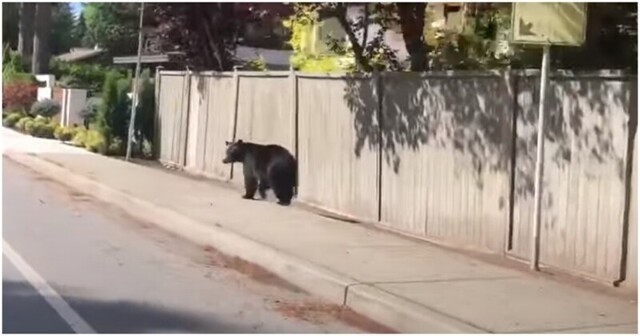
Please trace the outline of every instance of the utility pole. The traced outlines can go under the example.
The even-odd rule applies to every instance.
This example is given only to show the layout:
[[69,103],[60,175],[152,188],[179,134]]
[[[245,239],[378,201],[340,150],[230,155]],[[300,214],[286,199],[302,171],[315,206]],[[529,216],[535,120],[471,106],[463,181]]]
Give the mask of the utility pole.
[[141,61],[143,41],[143,25],[144,3],[140,3],[140,7],[139,30],[138,45],[138,49],[136,66],[135,75],[133,83],[133,88],[131,109],[127,143],[126,156],[125,158],[128,162],[131,158],[131,153],[132,141],[134,130],[135,120],[136,114],[136,110],[138,103],[139,78],[140,76]]

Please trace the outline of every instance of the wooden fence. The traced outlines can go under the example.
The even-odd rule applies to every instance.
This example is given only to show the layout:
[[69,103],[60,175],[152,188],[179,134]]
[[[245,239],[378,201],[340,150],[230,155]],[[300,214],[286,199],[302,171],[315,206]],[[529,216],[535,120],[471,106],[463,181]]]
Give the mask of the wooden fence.
[[[221,163],[227,140],[241,139],[261,143],[278,143],[290,149],[299,160],[298,200],[416,237],[502,254],[526,261],[528,256],[531,228],[539,72],[533,71],[489,72],[379,73],[372,75],[315,75],[286,72],[193,73],[162,71],[157,74],[157,152],[160,160],[202,175],[241,183],[241,173]],[[637,273],[636,202],[628,201],[636,188],[632,173],[637,107],[637,78],[613,71],[590,73],[555,72],[550,79],[544,182],[541,262],[611,283]]]

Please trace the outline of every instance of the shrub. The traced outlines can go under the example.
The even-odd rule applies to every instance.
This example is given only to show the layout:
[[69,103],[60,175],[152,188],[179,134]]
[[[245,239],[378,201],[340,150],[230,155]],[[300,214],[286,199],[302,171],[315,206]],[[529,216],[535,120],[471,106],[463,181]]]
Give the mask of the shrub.
[[88,150],[95,153],[106,154],[107,150],[107,143],[105,137],[99,132],[95,130],[89,130],[86,134],[85,142],[84,143],[84,147]]
[[21,113],[10,113],[3,121],[3,125],[7,127],[14,127],[18,121],[24,117]]
[[93,93],[100,92],[105,80],[107,73],[111,70],[113,70],[124,76],[127,72],[127,68],[123,67],[104,66],[96,64],[75,64],[57,60],[53,60],[50,63],[50,72],[58,78],[60,79],[59,82],[63,87],[87,89]]
[[247,61],[244,65],[244,70],[253,71],[268,71],[267,64],[264,58],[263,58],[261,54],[259,58]]
[[103,87],[102,97],[102,102],[99,107],[95,120],[96,129],[103,135],[108,142],[114,137],[118,137],[123,138],[127,137],[128,129],[130,102],[127,93],[129,93],[131,78],[122,78],[117,72],[113,71],[108,74]]
[[136,140],[141,146],[146,142],[152,143],[154,139],[155,104],[155,86],[148,70],[145,70],[142,74],[139,94],[140,100],[136,111],[135,130]]
[[37,97],[37,85],[23,82],[8,83],[3,84],[3,99],[2,101],[3,109],[25,111],[29,110],[36,101]]
[[33,116],[40,116],[50,118],[56,115],[60,112],[61,108],[60,104],[56,101],[49,99],[44,99],[44,100],[36,102],[31,106],[30,113]]
[[119,137],[115,137],[111,142],[108,147],[107,154],[110,155],[121,156],[125,154],[126,149],[126,145],[124,141],[120,138]]
[[29,119],[24,123],[23,130],[26,134],[33,135],[34,135],[34,131],[36,127],[36,123],[33,119]]
[[142,154],[144,158],[148,159],[153,158],[154,155],[152,142],[149,141],[145,139],[142,144]]
[[41,121],[35,120],[34,119],[32,132],[31,134],[36,137],[42,138],[51,139],[54,137],[55,126],[50,123],[51,122],[40,120]]
[[20,131],[22,132],[26,132],[26,127],[25,127],[27,122],[33,122],[33,118],[32,118],[28,116],[22,116],[15,125],[15,128]]
[[43,123],[47,123],[51,121],[51,119],[47,117],[41,115],[37,115],[34,117],[34,121]]
[[103,100],[99,97],[92,97],[86,100],[85,105],[80,112],[80,114],[83,119],[85,127],[95,122],[98,111]]
[[55,128],[54,133],[54,138],[64,142],[69,141],[71,141],[74,137],[78,129],[59,125]]
[[89,131],[84,128],[79,128],[75,130],[75,134],[73,135],[72,142],[75,146],[84,147],[87,136],[87,132]]
[[5,85],[20,82],[26,83],[35,84],[36,82],[35,76],[27,72],[27,70],[24,65],[25,63],[22,58],[20,54],[16,51],[10,50],[7,44],[3,51],[3,67],[2,71],[3,75],[3,82]]

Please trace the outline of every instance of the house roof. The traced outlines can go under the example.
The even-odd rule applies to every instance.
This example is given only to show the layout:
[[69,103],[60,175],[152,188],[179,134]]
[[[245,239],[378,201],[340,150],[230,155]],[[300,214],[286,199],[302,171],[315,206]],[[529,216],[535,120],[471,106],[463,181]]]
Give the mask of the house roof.
[[72,62],[79,61],[92,58],[101,54],[105,51],[104,50],[96,47],[97,48],[73,48],[67,53],[61,54],[54,57],[55,59],[63,61]]

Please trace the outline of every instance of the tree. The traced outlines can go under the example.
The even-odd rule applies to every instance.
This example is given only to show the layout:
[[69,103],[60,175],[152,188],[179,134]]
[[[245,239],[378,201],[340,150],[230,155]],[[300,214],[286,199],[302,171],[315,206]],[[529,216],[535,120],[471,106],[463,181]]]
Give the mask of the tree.
[[[353,56],[358,70],[368,72],[377,69],[385,68],[389,70],[398,70],[400,66],[397,56],[385,42],[384,37],[386,32],[394,26],[399,26],[411,61],[410,70],[415,71],[425,71],[428,67],[428,48],[424,39],[424,35],[426,3],[379,3],[371,4],[325,3],[319,4],[305,3],[296,5],[296,12],[294,16],[296,20],[318,20],[330,18],[337,19],[345,33],[349,43],[346,47]],[[331,48],[338,54],[344,53],[343,46],[334,41]]]
[[52,7],[52,15],[51,44],[51,54],[56,55],[67,52],[73,47],[78,45],[79,43],[72,31],[74,31],[75,20],[69,3],[54,3]]
[[587,3],[587,12],[586,42],[583,46],[576,48],[557,48],[552,51],[554,62],[553,66],[568,69],[628,69],[637,72],[637,3],[604,3]]
[[36,20],[35,31],[33,42],[32,73],[37,74],[48,72],[49,67],[50,49],[51,18],[52,10],[52,3],[37,3],[35,16]]
[[9,45],[10,49],[16,50],[18,46],[19,27],[20,7],[21,7],[20,3],[11,3],[3,2],[2,5],[3,14],[2,17],[2,39],[4,45]]
[[[84,38],[83,44],[89,46],[98,45],[106,50],[110,56],[135,55],[137,51],[139,16],[139,3],[87,3],[83,10],[83,19],[86,25],[86,34]],[[149,22],[150,16],[150,11],[145,10],[146,17],[144,22]]]
[[114,70],[109,72],[106,77],[103,88],[102,97],[102,102],[98,109],[96,117],[96,126],[97,130],[105,139],[108,145],[116,138],[122,140],[127,138],[130,101],[127,95],[130,88],[131,78],[123,78],[121,74]]
[[232,69],[233,64],[232,53],[236,46],[236,39],[239,29],[239,17],[236,12],[234,3],[164,3],[156,5],[153,9],[154,18],[158,25],[158,31],[163,43],[163,48],[171,50],[178,50],[184,53],[185,63],[194,68],[209,69],[220,71]]
[[93,46],[90,40],[88,35],[87,28],[85,20],[84,11],[79,14],[79,15],[76,21],[75,21],[72,33],[73,38],[79,45],[87,47],[91,47]]
[[427,7],[427,3],[395,3],[397,11],[404,41],[410,57],[411,64],[410,69],[413,71],[423,71],[428,69],[428,61],[427,56],[429,51],[426,43],[424,39],[425,13]]
[[20,24],[19,29],[18,52],[26,62],[31,63],[33,53],[34,41],[34,27],[36,7],[36,3],[22,3],[20,10]]
[[[291,42],[295,52],[300,52],[295,45],[299,43],[297,39],[301,38],[299,32],[322,20],[336,19],[346,36],[346,41],[325,36],[322,38],[328,38],[330,51],[342,57],[352,57],[356,66],[352,70],[368,72],[378,69],[396,70],[401,67],[395,54],[385,43],[384,35],[394,20],[394,8],[392,4],[380,4],[354,5],[342,3],[299,3],[294,5],[294,14],[287,24],[293,32]],[[316,55],[312,55],[311,59],[319,57]]]

